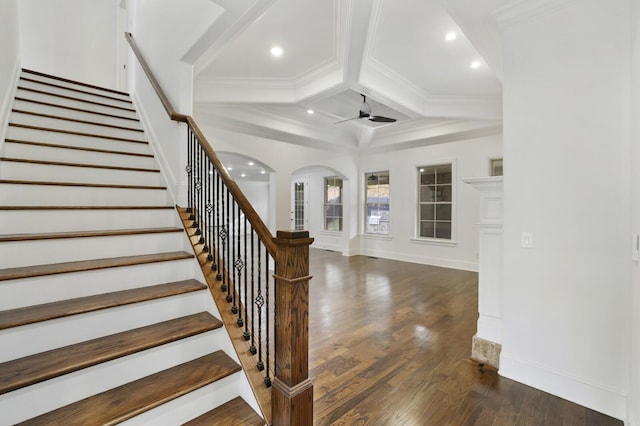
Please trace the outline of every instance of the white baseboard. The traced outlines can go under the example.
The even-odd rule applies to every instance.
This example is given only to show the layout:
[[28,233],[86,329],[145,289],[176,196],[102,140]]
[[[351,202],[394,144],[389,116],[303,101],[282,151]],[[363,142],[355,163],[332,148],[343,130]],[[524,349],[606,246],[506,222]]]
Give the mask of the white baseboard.
[[0,153],[3,153],[3,146],[6,135],[7,127],[11,109],[17,88],[19,75],[21,71],[21,67],[18,61],[14,66],[11,78],[7,83],[7,91],[4,98],[0,106]]
[[557,371],[553,371],[545,367],[529,361],[516,359],[503,350],[500,356],[500,375],[546,392],[618,419],[625,420],[627,413],[626,406],[628,397],[617,390]]
[[478,262],[473,262],[454,259],[440,258],[426,256],[419,256],[402,253],[371,249],[361,249],[359,254],[367,256],[383,258],[388,259],[435,266],[468,271],[477,272],[478,270]]
[[177,179],[171,168],[166,155],[154,131],[152,123],[142,103],[135,93],[132,96],[134,104],[142,122],[146,137],[154,154],[160,168],[162,176],[165,178],[168,190],[174,204],[178,204],[180,187],[181,183]]

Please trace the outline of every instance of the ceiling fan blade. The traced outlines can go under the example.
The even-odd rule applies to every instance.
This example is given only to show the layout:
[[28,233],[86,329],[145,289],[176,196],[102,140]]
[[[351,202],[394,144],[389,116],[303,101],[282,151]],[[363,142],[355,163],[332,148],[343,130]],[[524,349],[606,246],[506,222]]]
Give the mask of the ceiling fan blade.
[[363,118],[359,116],[355,116],[357,117],[354,117],[338,121],[333,124],[337,124],[342,123],[344,122],[353,120]]
[[368,119],[373,122],[390,123],[396,122],[397,120],[393,118],[390,118],[382,116],[369,116]]

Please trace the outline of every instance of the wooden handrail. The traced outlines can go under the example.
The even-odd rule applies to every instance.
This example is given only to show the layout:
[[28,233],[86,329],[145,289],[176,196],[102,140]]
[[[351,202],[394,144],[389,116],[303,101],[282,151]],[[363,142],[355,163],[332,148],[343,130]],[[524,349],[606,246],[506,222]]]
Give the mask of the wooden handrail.
[[274,259],[276,258],[276,245],[273,240],[273,236],[235,181],[224,166],[193,118],[188,115],[177,113],[148,65],[136,43],[131,33],[125,33],[125,36],[141,66],[161,101],[171,120],[187,123],[203,148],[207,156],[218,172],[227,188],[236,201],[255,230],[259,238]]
[[160,84],[155,77],[140,50],[131,33],[125,31],[125,37],[138,61],[163,105],[171,120],[182,122],[186,122],[186,116],[182,114],[178,114],[163,90]]

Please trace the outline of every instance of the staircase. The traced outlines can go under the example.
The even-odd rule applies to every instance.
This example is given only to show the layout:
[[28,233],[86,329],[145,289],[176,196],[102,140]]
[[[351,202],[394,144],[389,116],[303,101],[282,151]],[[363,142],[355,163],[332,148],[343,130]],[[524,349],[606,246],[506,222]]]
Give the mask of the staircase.
[[128,95],[23,69],[20,77],[4,143],[0,152],[0,425],[24,424],[43,425],[100,425],[117,423],[167,425],[260,425],[265,423],[255,411],[258,406],[206,285],[188,238]]

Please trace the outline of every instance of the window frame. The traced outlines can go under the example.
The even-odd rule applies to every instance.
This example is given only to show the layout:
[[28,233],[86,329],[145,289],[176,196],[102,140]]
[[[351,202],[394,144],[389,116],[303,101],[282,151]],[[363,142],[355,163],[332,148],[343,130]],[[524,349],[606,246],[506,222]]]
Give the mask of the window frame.
[[[339,176],[327,176],[323,178],[323,224],[322,231],[328,233],[342,233],[344,230],[344,179]],[[339,218],[340,230],[333,230],[327,229],[327,211],[330,206],[338,206],[339,204],[341,215],[339,216],[329,216],[333,218]],[[328,203],[328,195],[329,180],[336,180],[340,182],[340,187],[339,195],[340,203]]]
[[[457,195],[457,169],[455,159],[443,159],[438,161],[423,162],[415,166],[415,200],[414,237],[411,241],[417,243],[451,246],[457,244],[457,210],[458,206]],[[450,202],[451,207],[450,222],[450,238],[424,237],[420,235],[421,227],[421,193],[421,169],[442,167],[444,166],[450,166],[451,172],[451,198]],[[432,204],[438,205],[435,200]],[[436,218],[434,213],[434,223]]]

